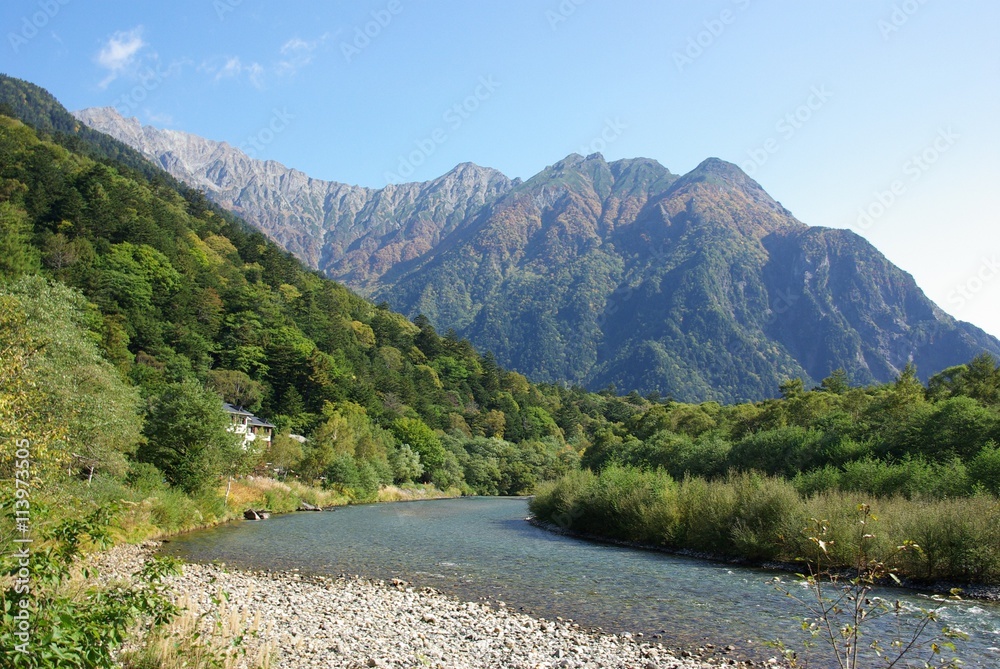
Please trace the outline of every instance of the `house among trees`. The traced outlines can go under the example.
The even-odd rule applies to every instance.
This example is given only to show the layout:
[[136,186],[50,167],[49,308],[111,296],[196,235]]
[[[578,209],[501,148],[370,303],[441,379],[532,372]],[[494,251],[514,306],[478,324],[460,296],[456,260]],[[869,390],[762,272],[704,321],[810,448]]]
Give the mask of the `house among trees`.
[[243,435],[245,450],[253,442],[259,439],[266,444],[270,443],[276,426],[244,410],[229,403],[223,402],[223,408],[230,415],[231,423],[229,431]]

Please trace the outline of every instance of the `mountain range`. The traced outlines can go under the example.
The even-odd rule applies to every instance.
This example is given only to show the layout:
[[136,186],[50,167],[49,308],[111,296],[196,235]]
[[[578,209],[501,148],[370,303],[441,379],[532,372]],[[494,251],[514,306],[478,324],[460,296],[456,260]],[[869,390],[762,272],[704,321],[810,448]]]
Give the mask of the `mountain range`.
[[466,162],[438,179],[374,189],[315,179],[273,161],[260,161],[229,145],[177,131],[144,126],[108,107],[75,112],[80,121],[129,145],[180,180],[246,219],[310,266],[407,315],[423,314],[440,330],[450,329],[495,355],[499,363],[538,380],[659,393],[681,400],[730,402],[775,396],[782,381],[799,376],[809,385],[842,368],[855,385],[889,381],[911,362],[923,378],[986,351],[1000,356],[1000,341],[976,327],[952,318],[926,297],[912,278],[861,237],[850,231],[806,226],[735,165],[711,157],[687,174],[677,176],[652,159],[607,161],[600,155],[571,155],[524,181]]

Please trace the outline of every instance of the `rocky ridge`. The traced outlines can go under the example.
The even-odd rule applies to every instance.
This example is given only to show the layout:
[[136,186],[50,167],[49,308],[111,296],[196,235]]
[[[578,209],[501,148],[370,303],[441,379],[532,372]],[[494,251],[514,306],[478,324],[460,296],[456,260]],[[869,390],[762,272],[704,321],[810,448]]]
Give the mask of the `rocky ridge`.
[[471,214],[517,184],[496,170],[463,163],[441,177],[428,182],[392,185],[376,189],[317,179],[272,160],[257,160],[235,146],[187,133],[141,125],[137,119],[122,117],[114,108],[90,108],[73,113],[78,120],[134,148],[181,181],[206,192],[217,203],[244,217],[311,267],[319,269],[365,293],[393,265],[420,257],[468,220]]

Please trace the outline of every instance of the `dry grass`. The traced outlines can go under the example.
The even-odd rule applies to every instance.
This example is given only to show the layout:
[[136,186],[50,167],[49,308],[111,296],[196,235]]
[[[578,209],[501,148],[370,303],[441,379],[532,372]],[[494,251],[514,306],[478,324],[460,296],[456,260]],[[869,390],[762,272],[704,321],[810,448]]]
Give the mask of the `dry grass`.
[[208,610],[199,613],[195,604],[185,594],[176,602],[183,611],[170,624],[147,635],[138,642],[141,649],[125,653],[122,664],[125,669],[270,669],[276,650],[269,624],[263,626],[259,612],[252,614],[245,610],[231,607],[224,593],[219,593]]
[[[283,493],[291,493],[288,486],[272,479],[250,477],[243,479],[235,479],[231,481],[227,504],[228,509],[265,508],[268,499],[265,491],[279,491]],[[225,488],[222,493],[225,494]]]
[[447,498],[459,496],[458,491],[442,491],[430,484],[418,485],[414,484],[402,486],[391,485],[381,488],[378,493],[377,502],[392,502]]
[[296,480],[288,481],[288,485],[292,493],[300,499],[316,506],[324,507],[333,506],[340,506],[348,504],[349,498],[333,490],[326,490],[319,488],[308,486]]
[[[234,479],[231,483],[227,506],[229,510],[239,513],[248,508],[267,509],[273,512],[287,512],[296,510],[303,501],[321,507],[346,505],[350,499],[335,491],[307,486],[298,481],[281,482],[270,478],[249,476],[241,479]],[[225,494],[224,486],[220,493]]]

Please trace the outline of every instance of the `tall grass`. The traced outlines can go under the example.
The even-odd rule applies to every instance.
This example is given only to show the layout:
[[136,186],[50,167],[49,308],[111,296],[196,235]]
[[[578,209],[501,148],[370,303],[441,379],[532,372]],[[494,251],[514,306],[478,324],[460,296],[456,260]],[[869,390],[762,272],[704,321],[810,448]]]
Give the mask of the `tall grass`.
[[[835,567],[850,568],[858,553],[857,505],[868,504],[878,520],[867,550],[876,559],[890,559],[900,575],[916,579],[1000,584],[1000,499],[990,494],[947,499],[896,496],[876,497],[859,492],[831,491],[802,496],[790,481],[751,473],[733,473],[721,481],[692,478],[676,481],[665,472],[610,465],[598,475],[584,469],[540,486],[529,507],[536,518],[573,531],[677,549],[690,549],[723,557],[791,562],[811,556],[814,549],[808,531],[813,519],[823,521],[828,528],[828,557]],[[896,549],[907,541],[915,542],[919,548],[901,553]]]
[[177,603],[182,612],[168,624],[151,632],[141,639],[141,648],[123,654],[122,665],[125,669],[235,669],[242,666],[251,669],[270,669],[276,649],[269,626],[262,621],[260,614],[232,607],[224,593],[213,599],[213,606],[201,614],[187,595],[182,595]]

